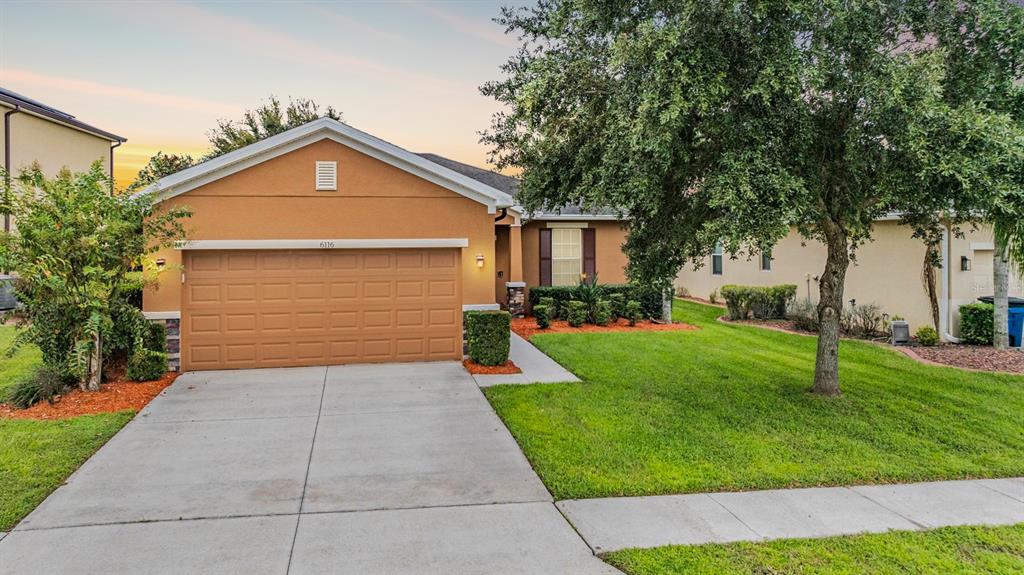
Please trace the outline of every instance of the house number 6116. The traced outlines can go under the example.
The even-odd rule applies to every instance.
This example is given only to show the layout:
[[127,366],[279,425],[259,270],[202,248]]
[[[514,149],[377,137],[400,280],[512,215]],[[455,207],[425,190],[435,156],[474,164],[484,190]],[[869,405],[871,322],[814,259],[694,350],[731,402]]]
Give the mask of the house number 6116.
[[335,242],[333,241],[321,241],[319,245],[319,247],[323,249],[327,249],[334,248],[335,246]]

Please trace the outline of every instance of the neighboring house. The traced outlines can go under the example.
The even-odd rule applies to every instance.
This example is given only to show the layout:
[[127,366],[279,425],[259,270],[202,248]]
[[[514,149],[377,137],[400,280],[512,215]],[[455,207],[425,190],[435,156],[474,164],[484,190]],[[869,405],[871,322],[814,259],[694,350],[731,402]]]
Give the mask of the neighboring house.
[[[54,176],[64,167],[76,172],[86,171],[99,159],[107,169],[108,175],[113,173],[113,150],[127,139],[79,121],[72,115],[6,89],[0,87],[0,113],[3,117],[4,137],[0,148],[4,161],[3,167],[12,177],[37,162],[47,176]],[[5,218],[5,230],[9,230],[12,222]]]
[[620,248],[624,235],[613,215],[541,214],[527,221],[515,203],[513,179],[431,155],[417,155],[337,121],[325,117],[161,179],[141,193],[156,193],[159,201],[191,208],[189,242],[156,255],[167,269],[156,286],[144,292],[144,311],[149,319],[168,323],[172,356],[183,370],[317,365],[363,362],[446,360],[462,358],[462,311],[498,308],[511,292],[513,312],[522,306],[526,285],[577,284],[580,272],[598,272],[602,282],[624,281],[625,258]]
[[[859,304],[876,303],[890,316],[901,316],[909,322],[912,330],[933,324],[927,292],[923,282],[924,244],[911,236],[911,230],[893,217],[876,222],[872,241],[859,248],[846,276],[844,299]],[[706,299],[725,284],[760,285],[797,284],[799,298],[819,299],[817,281],[824,268],[826,253],[825,246],[816,241],[803,239],[795,230],[776,245],[771,254],[761,254],[750,259],[732,259],[719,248],[698,270],[687,266],[677,277],[676,286],[687,290],[694,296]],[[959,331],[959,306],[976,301],[979,297],[993,294],[993,241],[990,227],[980,227],[976,230],[965,229],[964,238],[953,237],[947,229],[940,251],[941,259],[948,264],[936,270],[939,298],[941,336],[957,335]],[[1022,287],[1017,274],[1011,274],[1011,295],[1022,295]]]

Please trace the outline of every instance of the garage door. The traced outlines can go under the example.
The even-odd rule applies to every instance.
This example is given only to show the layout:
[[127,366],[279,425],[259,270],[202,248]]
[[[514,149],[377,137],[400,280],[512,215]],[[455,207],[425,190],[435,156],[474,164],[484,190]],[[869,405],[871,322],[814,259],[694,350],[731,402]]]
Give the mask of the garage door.
[[342,250],[186,251],[182,312],[182,370],[299,366],[371,362],[446,360],[462,358],[462,333],[460,252],[456,249],[409,249],[401,250]]

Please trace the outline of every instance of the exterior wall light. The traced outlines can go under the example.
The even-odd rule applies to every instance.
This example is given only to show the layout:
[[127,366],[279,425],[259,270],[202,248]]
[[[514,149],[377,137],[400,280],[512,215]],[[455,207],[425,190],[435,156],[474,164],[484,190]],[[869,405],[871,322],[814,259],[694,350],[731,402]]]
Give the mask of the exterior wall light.
[[971,260],[966,256],[961,256],[961,266],[960,264],[961,271],[971,271]]
[[155,263],[158,268],[164,268],[166,264],[166,260],[163,258],[160,258],[156,259]]
[[482,269],[484,266],[485,262],[485,258],[483,254],[477,254],[476,257],[476,261],[477,267]]

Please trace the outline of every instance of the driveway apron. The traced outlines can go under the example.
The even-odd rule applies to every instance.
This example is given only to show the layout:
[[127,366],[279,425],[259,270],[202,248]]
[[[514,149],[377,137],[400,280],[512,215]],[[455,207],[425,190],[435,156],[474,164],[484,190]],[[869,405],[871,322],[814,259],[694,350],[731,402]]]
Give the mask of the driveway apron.
[[182,376],[0,542],[0,574],[185,573],[309,574],[318,573],[551,573],[580,574],[619,573],[596,558],[555,508],[548,493],[471,378],[457,362],[439,362],[188,373]]

